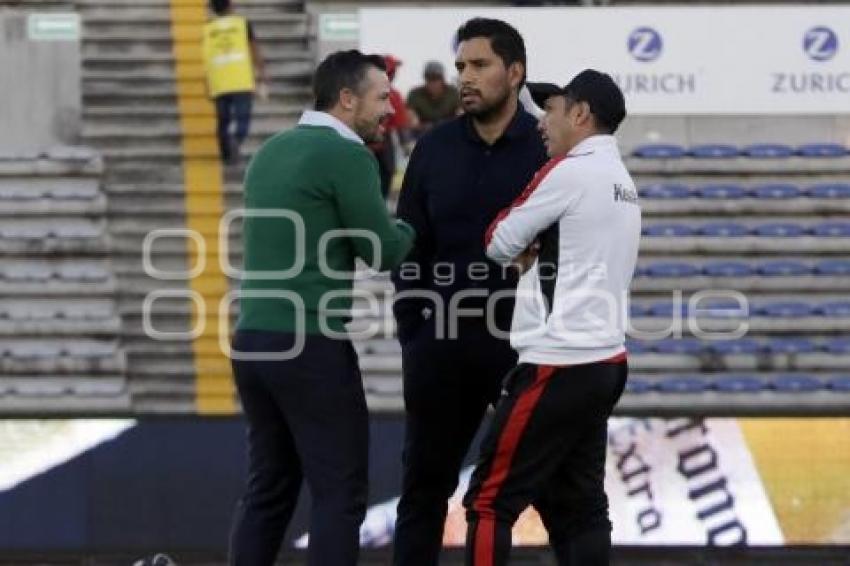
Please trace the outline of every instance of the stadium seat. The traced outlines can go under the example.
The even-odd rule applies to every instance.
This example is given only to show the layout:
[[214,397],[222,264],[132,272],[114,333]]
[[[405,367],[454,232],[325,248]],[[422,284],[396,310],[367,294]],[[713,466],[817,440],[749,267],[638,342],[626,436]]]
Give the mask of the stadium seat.
[[648,308],[645,304],[632,302],[629,304],[630,317],[643,317],[649,314]]
[[833,301],[820,304],[815,307],[815,313],[827,317],[850,317],[850,301]]
[[850,393],[850,375],[845,376],[836,376],[830,379],[828,383],[828,386],[831,390],[844,393]]
[[726,261],[719,261],[715,262],[709,262],[703,265],[702,270],[705,275],[712,277],[745,277],[753,275],[755,271],[752,266],[744,262]]
[[740,318],[749,316],[748,305],[742,305],[736,301],[701,301],[696,307],[695,313],[702,317],[709,318]]
[[754,144],[743,148],[742,153],[747,156],[753,158],[768,158],[772,159],[779,158],[788,158],[794,156],[794,150],[789,146],[778,144]]
[[812,235],[819,237],[850,237],[850,222],[843,222],[835,221],[833,222],[826,222],[816,225],[812,230]]
[[725,200],[740,199],[747,196],[746,190],[743,186],[735,185],[722,184],[720,185],[707,185],[698,187],[694,190],[700,198],[712,200]]
[[10,320],[17,321],[41,321],[50,320],[56,318],[56,310],[53,305],[27,302],[15,302],[17,303],[8,304],[0,308],[0,310],[5,310],[6,314]]
[[842,157],[848,155],[848,149],[840,144],[830,143],[814,143],[799,146],[796,151],[799,156],[806,157]]
[[23,201],[36,200],[40,198],[40,194],[36,191],[22,187],[13,185],[0,185],[0,201]]
[[625,346],[629,354],[643,354],[649,352],[650,350],[644,342],[628,339],[627,338]]
[[630,377],[627,380],[625,387],[625,392],[633,394],[642,394],[650,392],[654,389],[653,385],[650,381],[638,378]]
[[674,223],[660,223],[642,227],[642,235],[653,237],[681,237],[692,236],[694,233],[694,229],[686,224]]
[[722,355],[755,354],[762,350],[761,344],[754,339],[743,338],[735,340],[724,340],[711,342],[709,346],[712,351]]
[[758,315],[775,318],[794,318],[810,316],[814,313],[813,307],[807,303],[790,301],[779,301],[781,302],[767,303],[756,307],[755,311]]
[[695,338],[686,338],[666,338],[653,342],[653,347],[655,351],[661,354],[689,354],[691,355],[700,353],[704,348],[703,342]]
[[115,354],[117,347],[115,343],[111,343],[90,341],[84,342],[71,342],[65,346],[65,350],[70,356],[80,358],[106,358]]
[[803,193],[798,186],[787,184],[766,184],[764,185],[755,186],[750,189],[750,193],[754,198],[766,200],[789,199],[803,197]]
[[60,344],[34,341],[32,342],[13,343],[9,349],[9,354],[12,358],[21,359],[52,359],[61,356],[62,352],[62,348]]
[[752,376],[739,376],[734,375],[730,376],[724,376],[718,377],[713,380],[714,387],[718,392],[727,393],[755,393],[761,391],[764,387],[764,383],[762,380]]
[[53,227],[51,231],[57,238],[82,239],[94,238],[100,235],[101,231],[96,225],[88,222],[68,222],[66,223],[61,223]]
[[710,388],[709,384],[702,378],[695,376],[684,376],[669,378],[659,381],[656,388],[663,393],[678,393],[691,394],[702,393],[706,391]]
[[81,200],[85,201],[95,199],[98,195],[98,188],[94,185],[67,185],[57,184],[48,191],[48,195],[57,200]]
[[801,337],[791,338],[781,337],[768,340],[766,347],[769,352],[775,354],[794,354],[814,352],[817,348],[813,342],[807,338]]
[[758,266],[757,270],[760,275],[772,277],[777,276],[799,276],[811,274],[811,269],[807,264],[797,261],[789,260],[766,261]]
[[781,375],[774,377],[771,381],[772,388],[781,393],[809,393],[821,390],[825,385],[818,379],[808,375],[801,374],[799,375]]
[[645,267],[645,272],[648,277],[659,278],[678,278],[693,277],[700,274],[700,268],[692,264],[681,262],[664,262],[649,265]]
[[703,225],[699,229],[699,233],[704,236],[713,237],[740,237],[748,235],[749,229],[744,225],[732,222],[716,222]]
[[762,224],[756,227],[754,232],[757,236],[764,237],[778,238],[793,237],[799,237],[804,235],[806,231],[804,227],[796,224],[783,222],[781,223],[772,223]]
[[850,184],[846,183],[823,183],[810,186],[807,190],[809,196],[813,198],[832,199],[845,199],[850,198]]
[[639,190],[639,195],[641,198],[662,200],[681,199],[690,198],[692,195],[690,188],[688,186],[680,184],[673,184],[660,183],[643,186]]
[[0,237],[16,240],[41,240],[47,237],[49,233],[49,227],[42,223],[35,223],[26,222],[22,223],[0,223]]
[[734,158],[739,156],[740,152],[738,148],[734,146],[725,144],[706,144],[691,147],[688,152],[689,155],[695,158],[709,159],[718,158]]
[[826,276],[850,276],[850,260],[839,260],[822,260],[815,264],[814,269],[815,274]]
[[83,264],[79,265],[71,264],[65,264],[56,269],[56,273],[60,279],[68,281],[78,281],[93,282],[104,281],[109,278],[109,271],[99,266],[87,265]]
[[671,144],[648,144],[636,148],[633,152],[633,156],[641,158],[654,159],[672,159],[681,158],[686,155],[686,151],[682,146]]
[[[655,317],[672,317],[676,310],[676,306],[671,302],[658,302],[650,305],[648,311],[648,316]],[[684,302],[679,305],[679,314],[682,316],[687,316],[688,312],[688,304]]]
[[825,344],[824,347],[826,351],[832,354],[850,354],[850,338],[844,337],[829,339]]
[[53,275],[53,271],[48,265],[41,263],[35,264],[25,264],[9,265],[5,267],[0,275],[8,281],[21,282],[33,281],[34,282],[41,282],[48,281]]

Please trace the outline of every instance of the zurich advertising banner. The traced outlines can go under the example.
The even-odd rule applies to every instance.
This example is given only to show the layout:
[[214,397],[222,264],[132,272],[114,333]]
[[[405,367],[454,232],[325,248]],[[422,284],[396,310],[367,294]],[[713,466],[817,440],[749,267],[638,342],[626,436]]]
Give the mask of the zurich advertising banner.
[[517,27],[526,40],[529,79],[564,84],[581,69],[592,67],[609,73],[616,78],[627,97],[629,112],[637,115],[748,114],[850,114],[850,6],[748,7],[602,8],[472,8],[456,9],[389,8],[361,9],[359,21],[360,48],[365,52],[390,53],[404,61],[396,77],[396,88],[404,93],[421,82],[421,71],[425,61],[438,60],[446,66],[449,81],[454,75],[453,33],[468,18],[483,16],[502,19]]

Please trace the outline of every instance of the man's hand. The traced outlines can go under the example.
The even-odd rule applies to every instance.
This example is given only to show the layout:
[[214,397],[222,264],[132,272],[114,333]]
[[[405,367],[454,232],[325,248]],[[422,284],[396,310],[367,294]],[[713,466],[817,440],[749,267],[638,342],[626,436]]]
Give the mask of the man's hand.
[[517,256],[512,262],[512,263],[518,270],[521,275],[528,271],[537,259],[540,248],[540,244],[539,240],[535,240],[532,244]]

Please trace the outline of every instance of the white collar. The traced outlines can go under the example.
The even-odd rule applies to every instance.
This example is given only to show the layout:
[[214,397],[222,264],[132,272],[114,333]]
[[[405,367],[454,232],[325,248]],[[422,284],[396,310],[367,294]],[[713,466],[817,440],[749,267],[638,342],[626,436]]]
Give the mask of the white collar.
[[608,147],[617,148],[617,143],[616,138],[612,135],[597,134],[584,139],[567,154],[572,156],[581,153],[587,153],[587,152]]
[[335,130],[342,137],[363,145],[364,143],[363,139],[359,136],[349,127],[337,118],[326,112],[309,110],[305,110],[298,123],[300,125],[329,127]]

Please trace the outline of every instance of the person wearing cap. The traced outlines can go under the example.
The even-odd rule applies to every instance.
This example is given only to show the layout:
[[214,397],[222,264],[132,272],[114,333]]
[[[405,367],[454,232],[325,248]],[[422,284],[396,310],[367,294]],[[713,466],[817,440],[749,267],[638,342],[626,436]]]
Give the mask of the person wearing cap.
[[[398,293],[393,305],[402,352],[405,417],[402,487],[394,540],[394,564],[401,566],[436,565],[439,560],[448,501],[456,489],[462,465],[489,405],[498,401],[502,378],[517,362],[508,339],[517,274],[488,260],[481,245],[487,225],[500,210],[511,203],[547,159],[536,119],[518,104],[518,92],[525,81],[526,55],[523,38],[511,25],[499,20],[477,18],[464,23],[457,32],[458,47],[456,57],[464,114],[433,128],[420,139],[412,152],[400,193],[397,215],[415,228],[418,240],[400,268],[392,273]],[[488,298],[493,296],[491,316],[487,317]]]
[[[381,180],[381,191],[384,198],[388,197],[394,175],[396,171],[396,142],[404,148],[408,138],[409,118],[403,97],[399,91],[391,86],[389,94],[389,101],[393,110],[393,115],[387,118],[384,125],[385,131],[384,138],[380,141],[370,143],[369,147],[375,156],[378,163]],[[383,55],[387,74],[391,84],[402,61],[391,55]]]
[[523,510],[532,504],[540,514],[560,565],[608,565],[611,527],[604,484],[608,418],[621,395],[627,378],[625,339],[626,299],[637,259],[641,218],[635,186],[623,163],[613,134],[626,115],[624,96],[610,76],[591,69],[580,72],[564,89],[550,84],[528,84],[535,101],[546,109],[539,125],[551,160],[541,169],[519,197],[496,217],[485,234],[486,256],[503,265],[517,265],[522,272],[511,329],[511,344],[519,354],[519,363],[505,378],[502,395],[480,450],[480,455],[464,500],[467,516],[467,565],[506,565],[511,547],[511,527]]
[[437,61],[428,61],[424,67],[423,74],[424,84],[411,90],[407,98],[407,105],[415,117],[414,133],[418,136],[440,123],[453,118],[457,115],[460,107],[460,101],[457,89],[446,82],[444,65]]

